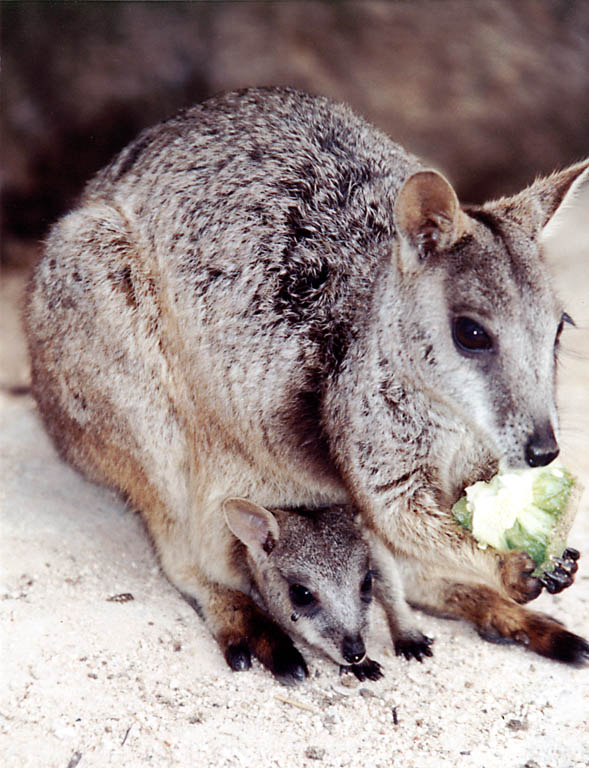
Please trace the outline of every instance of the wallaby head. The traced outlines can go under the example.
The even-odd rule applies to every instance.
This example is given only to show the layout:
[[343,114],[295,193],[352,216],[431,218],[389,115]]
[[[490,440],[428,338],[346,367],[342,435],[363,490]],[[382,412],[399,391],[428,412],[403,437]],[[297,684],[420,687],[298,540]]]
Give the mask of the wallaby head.
[[338,664],[359,664],[365,657],[364,633],[367,628],[368,608],[372,598],[372,574],[370,567],[368,546],[357,527],[353,507],[337,506],[312,511],[298,510],[288,511],[275,509],[270,511],[244,499],[231,498],[224,501],[224,512],[229,528],[245,546],[247,560],[253,581],[269,614],[289,633],[318,648]]
[[549,271],[542,256],[542,234],[558,209],[589,176],[587,161],[540,181],[515,196],[481,206],[461,208],[450,184],[435,171],[420,171],[410,176],[401,188],[395,207],[395,222],[400,236],[396,250],[401,285],[407,299],[399,319],[401,335],[411,350],[412,373],[422,378],[421,384],[434,401],[441,401],[473,427],[494,459],[509,467],[542,466],[553,460],[559,453],[555,399],[555,368],[559,339],[564,324],[571,321],[551,287]]

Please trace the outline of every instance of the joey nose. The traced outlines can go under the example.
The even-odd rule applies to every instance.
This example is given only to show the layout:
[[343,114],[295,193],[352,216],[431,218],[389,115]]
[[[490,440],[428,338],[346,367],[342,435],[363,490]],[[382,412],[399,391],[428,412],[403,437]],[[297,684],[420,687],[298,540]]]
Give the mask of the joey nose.
[[366,654],[364,642],[360,636],[355,637],[345,636],[342,645],[342,653],[345,660],[351,664],[356,664],[362,661]]
[[552,427],[549,426],[541,431],[538,430],[533,433],[526,444],[525,453],[526,461],[530,467],[539,467],[548,465],[559,455],[559,447],[556,441]]

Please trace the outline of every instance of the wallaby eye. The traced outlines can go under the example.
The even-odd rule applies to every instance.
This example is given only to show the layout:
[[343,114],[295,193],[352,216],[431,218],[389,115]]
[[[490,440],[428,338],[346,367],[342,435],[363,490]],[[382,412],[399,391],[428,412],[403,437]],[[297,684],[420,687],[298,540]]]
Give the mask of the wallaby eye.
[[370,602],[372,597],[373,580],[373,576],[372,571],[369,570],[366,574],[360,586],[360,595],[361,599],[365,602]]
[[477,322],[471,318],[465,316],[461,316],[453,319],[452,329],[453,339],[459,351],[474,352],[479,352],[491,350],[493,346],[492,339],[486,330]]
[[555,340],[555,344],[558,344],[564,327],[565,323],[575,326],[574,320],[567,313],[563,313],[558,326]]
[[316,598],[314,596],[307,588],[299,584],[292,584],[289,589],[289,594],[292,604],[296,607],[303,607],[311,605],[316,602]]
[[372,572],[368,571],[365,576],[360,587],[360,591],[365,594],[371,592],[372,590],[373,581]]

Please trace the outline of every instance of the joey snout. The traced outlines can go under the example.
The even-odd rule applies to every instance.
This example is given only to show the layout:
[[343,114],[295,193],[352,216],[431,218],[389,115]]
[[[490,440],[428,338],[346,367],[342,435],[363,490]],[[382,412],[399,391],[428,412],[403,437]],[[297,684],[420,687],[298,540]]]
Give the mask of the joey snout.
[[377,681],[383,676],[381,665],[367,656],[364,642],[360,634],[355,636],[345,635],[342,644],[342,655],[349,666],[340,666],[340,672],[351,672],[358,680],[362,682],[366,680]]
[[344,660],[351,664],[358,664],[363,661],[366,655],[365,645],[361,636],[359,635],[354,637],[350,636],[345,636],[342,643],[342,653]]

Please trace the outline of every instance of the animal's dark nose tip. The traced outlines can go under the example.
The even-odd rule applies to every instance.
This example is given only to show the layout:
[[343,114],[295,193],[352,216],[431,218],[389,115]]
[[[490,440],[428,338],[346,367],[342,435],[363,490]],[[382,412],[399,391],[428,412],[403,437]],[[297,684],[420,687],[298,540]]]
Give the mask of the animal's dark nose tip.
[[539,467],[548,465],[559,455],[559,447],[556,441],[552,427],[548,427],[541,432],[539,431],[534,432],[528,441],[525,450],[525,455],[526,461],[530,467]]
[[349,636],[345,636],[343,641],[342,648],[342,653],[345,660],[351,664],[356,664],[362,661],[366,654],[364,643],[360,636],[353,638]]

